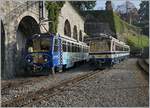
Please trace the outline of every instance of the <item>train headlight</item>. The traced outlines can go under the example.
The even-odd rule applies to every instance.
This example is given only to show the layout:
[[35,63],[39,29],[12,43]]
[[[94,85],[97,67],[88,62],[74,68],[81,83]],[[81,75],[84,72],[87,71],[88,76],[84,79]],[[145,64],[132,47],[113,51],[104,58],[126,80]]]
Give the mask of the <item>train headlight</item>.
[[47,62],[48,60],[49,59],[45,58],[44,61]]
[[27,60],[30,64],[31,60],[31,59],[27,59]]

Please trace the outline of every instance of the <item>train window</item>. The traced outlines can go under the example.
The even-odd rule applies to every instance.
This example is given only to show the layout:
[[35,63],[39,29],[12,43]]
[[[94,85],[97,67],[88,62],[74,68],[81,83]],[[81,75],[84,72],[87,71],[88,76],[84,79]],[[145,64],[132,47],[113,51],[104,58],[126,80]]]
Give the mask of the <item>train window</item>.
[[76,52],[78,52],[78,45],[76,45]]
[[85,46],[85,54],[87,52],[87,48]]
[[85,47],[83,47],[83,52],[85,52]]
[[72,53],[74,51],[73,47],[73,43],[71,43],[72,49]]
[[119,46],[116,45],[116,51],[119,51]]
[[78,52],[78,45],[76,45],[76,52]]
[[76,44],[74,44],[74,52],[76,52]]
[[40,44],[42,52],[43,51],[48,51],[50,48],[50,39],[48,38],[44,38],[40,40]]
[[76,44],[74,44],[74,52],[76,52]]
[[80,52],[80,46],[78,44],[78,52]]
[[68,52],[70,52],[70,44],[68,42]]
[[70,52],[72,52],[72,44],[70,42]]
[[62,42],[63,46],[63,52],[66,52],[66,42],[64,41]]
[[58,50],[58,39],[55,39],[54,44],[54,52],[57,52]]
[[83,46],[81,46],[81,52],[83,52]]
[[72,42],[72,52],[75,52],[74,44]]
[[81,46],[79,46],[79,52],[81,52]]
[[112,45],[112,51],[115,51],[115,42],[113,40]]
[[123,51],[123,47],[119,46],[116,45],[116,51]]
[[129,49],[128,48],[124,48],[124,51],[128,51]]
[[77,52],[77,45],[75,43],[75,52]]
[[71,52],[72,51],[71,47],[71,43],[68,43],[68,52]]
[[75,49],[76,53],[78,49],[77,46],[77,45],[76,43]]
[[76,52],[76,44],[74,44],[74,52]]
[[85,52],[89,52],[87,50],[87,48],[86,46]]
[[124,51],[127,51],[127,48],[124,48]]
[[51,46],[50,38],[40,38],[38,39],[36,38],[28,41],[28,46],[27,44],[26,48],[28,51],[29,52],[38,52],[41,51],[39,52],[49,51],[50,50],[52,45]]
[[66,52],[68,52],[68,43],[66,41]]
[[82,52],[82,46],[80,46],[80,52]]

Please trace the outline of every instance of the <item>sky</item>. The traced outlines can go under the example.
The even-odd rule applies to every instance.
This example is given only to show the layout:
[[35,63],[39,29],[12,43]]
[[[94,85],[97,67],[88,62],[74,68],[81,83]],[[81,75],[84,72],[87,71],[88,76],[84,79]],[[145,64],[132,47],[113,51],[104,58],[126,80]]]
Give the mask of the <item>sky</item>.
[[[96,5],[94,9],[97,10],[105,9],[105,4],[107,0],[96,0]],[[111,0],[112,1],[112,5],[114,6],[115,10],[117,6],[122,4],[127,0]],[[141,3],[141,0],[128,0],[133,3],[138,10],[140,8],[139,4]]]

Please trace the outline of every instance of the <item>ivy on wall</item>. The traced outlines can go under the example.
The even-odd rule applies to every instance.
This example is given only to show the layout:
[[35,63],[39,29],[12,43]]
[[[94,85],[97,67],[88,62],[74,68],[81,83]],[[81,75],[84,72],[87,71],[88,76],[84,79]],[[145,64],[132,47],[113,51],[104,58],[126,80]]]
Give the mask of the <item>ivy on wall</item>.
[[48,19],[50,20],[49,25],[49,32],[53,33],[57,33],[58,19],[60,11],[63,6],[65,2],[66,1],[56,1],[58,2],[51,1],[47,1],[45,2],[46,8],[48,11]]

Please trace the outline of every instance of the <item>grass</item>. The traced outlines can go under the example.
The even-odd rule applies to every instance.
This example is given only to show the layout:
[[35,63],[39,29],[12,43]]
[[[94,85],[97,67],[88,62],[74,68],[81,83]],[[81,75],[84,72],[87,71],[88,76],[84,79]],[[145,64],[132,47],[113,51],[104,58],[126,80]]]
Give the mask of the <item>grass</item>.
[[138,35],[140,30],[141,30],[140,28],[133,25],[129,24],[125,21],[120,18],[115,12],[109,11],[90,11],[91,14],[101,22],[106,23],[108,23],[110,27],[111,31],[117,34],[121,35],[120,40],[127,42],[128,46],[129,44],[131,48],[131,50],[144,48],[144,47],[148,47],[149,45],[149,40],[148,36],[143,36],[145,35],[139,36]]
[[149,38],[147,36],[143,35],[134,36],[132,35],[128,35],[130,36],[126,36],[127,41],[127,45],[128,43],[131,47],[135,48],[133,47],[138,48],[142,48],[150,46],[149,45]]
[[131,49],[138,49],[146,47],[149,47],[149,37],[144,35],[137,35],[139,34],[139,30],[140,30],[138,27],[131,25],[119,18],[121,17],[117,16],[114,12],[114,22],[115,28],[117,33],[122,34],[126,33],[125,34],[124,36],[126,41],[129,46],[130,44]]
[[123,20],[117,15],[114,13],[113,14],[114,18],[114,22],[115,28],[117,33],[121,33],[126,32],[129,30],[136,32],[138,32],[140,28],[133,25],[129,24]]

